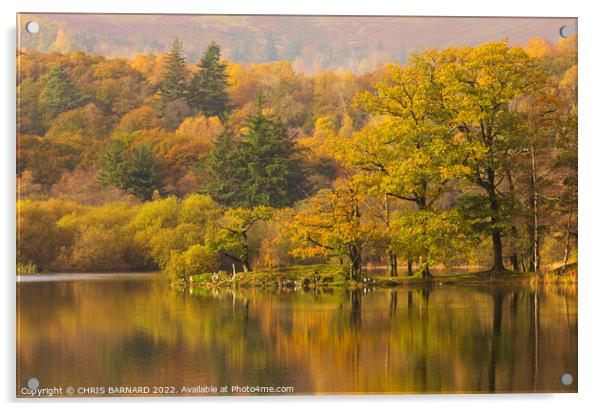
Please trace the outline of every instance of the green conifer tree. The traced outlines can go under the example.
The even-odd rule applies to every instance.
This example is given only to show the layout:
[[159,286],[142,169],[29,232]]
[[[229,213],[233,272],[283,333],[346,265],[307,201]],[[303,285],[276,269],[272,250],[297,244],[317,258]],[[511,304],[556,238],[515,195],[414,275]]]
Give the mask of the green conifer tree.
[[187,75],[186,62],[185,58],[182,53],[182,43],[180,39],[176,38],[172,45],[167,57],[166,69],[161,81],[159,88],[159,92],[164,103],[166,103],[180,99],[185,98],[187,85],[186,80]]
[[143,145],[129,150],[125,143],[120,140],[114,140],[109,145],[105,154],[105,163],[100,181],[103,186],[112,185],[134,195],[142,201],[148,201],[152,199],[153,195],[156,190],[161,190],[162,186],[153,155],[149,148]]
[[224,127],[224,131],[218,135],[214,142],[214,146],[210,154],[208,161],[209,172],[211,181],[207,185],[206,189],[213,199],[222,204],[228,206],[238,205],[244,203],[244,196],[240,184],[247,179],[247,174],[246,165],[241,162],[240,149],[239,142],[236,142],[232,133],[228,127]]
[[286,127],[280,120],[266,116],[260,99],[256,112],[247,119],[247,131],[241,136],[241,140],[237,142],[230,132],[224,132],[216,141],[212,151],[209,166],[213,180],[208,186],[208,192],[216,201],[228,206],[249,208],[262,205],[278,208],[290,206],[296,201],[308,195],[309,186],[294,143],[288,136]]
[[187,101],[191,107],[200,111],[206,116],[217,116],[223,120],[229,108],[229,99],[226,90],[228,86],[228,77],[226,73],[226,65],[220,62],[220,46],[213,42],[208,47],[204,55],[198,63],[198,71],[194,73],[189,88]]
[[153,154],[148,147],[141,145],[132,154],[127,164],[127,172],[129,191],[134,195],[144,201],[148,201],[152,199],[155,191],[161,191],[162,185],[157,170]]
[[281,120],[264,115],[260,99],[256,112],[248,120],[248,131],[243,137],[240,149],[242,160],[246,165],[248,178],[243,187],[245,194],[245,200],[248,206],[266,205],[277,208],[290,206],[297,200],[306,196],[308,187],[304,171],[297,156],[297,150],[293,141],[288,137],[286,128]]
[[62,65],[57,64],[52,67],[47,74],[41,96],[41,99],[46,109],[47,114],[53,118],[59,114],[79,107],[84,103],[86,99],[76,86],[69,74]]

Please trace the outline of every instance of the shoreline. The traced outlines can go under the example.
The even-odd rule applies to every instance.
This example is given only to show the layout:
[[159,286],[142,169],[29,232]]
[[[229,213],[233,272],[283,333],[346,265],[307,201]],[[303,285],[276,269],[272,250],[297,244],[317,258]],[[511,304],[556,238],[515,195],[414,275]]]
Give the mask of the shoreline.
[[177,288],[246,288],[279,289],[345,288],[350,289],[377,288],[389,288],[411,286],[475,285],[534,284],[577,284],[577,263],[567,266],[567,272],[563,275],[553,271],[537,275],[531,272],[526,273],[509,271],[499,272],[488,271],[449,275],[434,275],[426,281],[419,272],[411,276],[401,275],[394,277],[364,273],[361,280],[352,280],[347,277],[347,267],[336,265],[320,265],[298,266],[274,269],[267,271],[247,272],[238,273],[233,276],[225,273],[205,273],[174,281],[172,285]]

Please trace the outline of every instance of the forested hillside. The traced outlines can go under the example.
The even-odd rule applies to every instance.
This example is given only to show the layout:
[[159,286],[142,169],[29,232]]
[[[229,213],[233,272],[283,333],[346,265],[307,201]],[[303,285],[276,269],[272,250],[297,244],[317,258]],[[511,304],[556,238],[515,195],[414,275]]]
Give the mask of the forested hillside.
[[[170,52],[137,54],[129,58],[109,58],[81,52],[47,53],[18,50],[17,117],[18,263],[23,271],[163,270],[176,277],[225,270],[247,271],[295,264],[341,262],[349,266],[349,277],[356,279],[367,265],[386,267],[390,276],[419,272],[427,280],[433,266],[474,265],[500,271],[539,272],[567,264],[576,257],[577,223],[577,50],[575,37],[553,44],[536,37],[521,48],[500,41],[472,47],[428,49],[407,55],[404,64],[378,65],[362,74],[341,70],[318,70],[309,75],[295,69],[289,60],[246,65],[224,58],[221,44],[209,43],[194,60],[181,39],[171,39]],[[277,45],[278,56],[285,51]]]

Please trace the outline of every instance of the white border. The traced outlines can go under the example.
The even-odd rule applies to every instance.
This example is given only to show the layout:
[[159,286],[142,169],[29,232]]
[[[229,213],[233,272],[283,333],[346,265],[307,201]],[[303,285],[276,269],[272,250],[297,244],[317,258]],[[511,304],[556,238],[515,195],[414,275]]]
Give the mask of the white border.
[[602,23],[595,7],[596,2],[582,0],[544,1],[506,0],[501,1],[439,0],[414,1],[356,0],[181,0],[177,2],[162,0],[99,0],[92,2],[77,0],[23,0],[10,4],[5,0],[0,3],[3,40],[0,66],[3,96],[0,100],[3,132],[1,136],[3,159],[0,163],[2,196],[2,247],[4,310],[2,321],[3,336],[1,340],[4,369],[0,374],[1,397],[11,409],[15,405],[14,394],[14,369],[15,359],[14,324],[14,283],[15,224],[14,220],[15,118],[14,69],[16,12],[76,12],[248,14],[334,14],[357,15],[417,15],[579,17],[579,67],[580,197],[579,218],[580,222],[579,353],[579,394],[547,395],[457,395],[344,397],[236,398],[181,399],[78,401],[42,401],[32,404],[47,409],[82,408],[103,409],[107,406],[116,407],[136,406],[145,401],[144,407],[163,410],[168,402],[175,402],[177,407],[224,407],[250,410],[283,409],[305,409],[324,406],[360,410],[373,406],[412,410],[434,410],[499,409],[541,407],[547,410],[565,410],[576,405],[581,409],[593,409],[600,405],[600,352],[602,284],[602,267],[598,258],[601,228],[598,209],[602,203],[600,192],[602,134],[600,128],[602,90],[600,86]]

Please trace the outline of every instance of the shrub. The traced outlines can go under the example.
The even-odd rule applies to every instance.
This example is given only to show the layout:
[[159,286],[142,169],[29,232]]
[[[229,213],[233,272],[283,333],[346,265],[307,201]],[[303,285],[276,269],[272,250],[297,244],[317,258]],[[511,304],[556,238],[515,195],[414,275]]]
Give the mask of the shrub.
[[209,272],[216,271],[218,266],[218,262],[217,255],[206,248],[206,247],[197,244],[192,246],[182,253],[173,252],[165,271],[172,277],[178,279],[185,278],[192,275],[201,274]]

